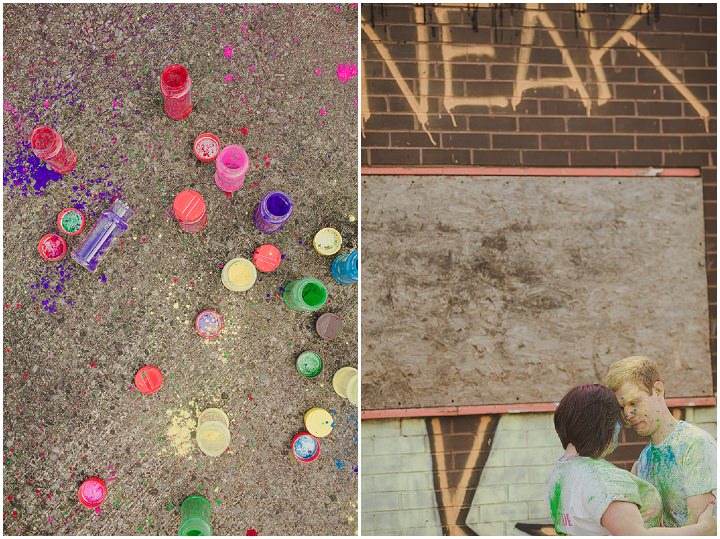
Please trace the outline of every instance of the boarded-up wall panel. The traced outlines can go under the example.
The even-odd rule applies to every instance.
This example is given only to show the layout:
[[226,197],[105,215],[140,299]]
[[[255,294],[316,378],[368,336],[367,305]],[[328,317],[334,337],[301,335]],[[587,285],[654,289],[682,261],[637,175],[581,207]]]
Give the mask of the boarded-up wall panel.
[[669,396],[700,396],[712,394],[703,231],[702,187],[700,178],[580,178],[367,176],[363,178],[363,221],[362,314],[363,409],[376,409],[558,401],[573,384],[600,382],[610,362],[631,354],[647,354],[661,363]]

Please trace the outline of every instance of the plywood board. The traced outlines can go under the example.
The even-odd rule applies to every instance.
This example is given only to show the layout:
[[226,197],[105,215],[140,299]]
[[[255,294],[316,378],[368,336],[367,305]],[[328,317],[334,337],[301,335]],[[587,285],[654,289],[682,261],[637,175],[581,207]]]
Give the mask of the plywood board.
[[575,384],[601,382],[610,363],[627,355],[646,354],[660,362],[669,397],[705,396],[712,393],[703,227],[702,187],[700,178],[570,178],[364,176],[362,188],[362,394],[364,410],[558,401]]

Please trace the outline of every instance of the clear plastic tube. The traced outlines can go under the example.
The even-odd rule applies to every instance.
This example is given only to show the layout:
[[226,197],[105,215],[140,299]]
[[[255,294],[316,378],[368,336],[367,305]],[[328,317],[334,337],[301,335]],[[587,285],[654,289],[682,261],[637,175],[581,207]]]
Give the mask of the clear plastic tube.
[[71,258],[90,271],[95,271],[100,261],[117,240],[128,228],[127,221],[136,213],[120,200],[116,199],[109,210],[104,210],[100,218],[85,237],[71,254]]

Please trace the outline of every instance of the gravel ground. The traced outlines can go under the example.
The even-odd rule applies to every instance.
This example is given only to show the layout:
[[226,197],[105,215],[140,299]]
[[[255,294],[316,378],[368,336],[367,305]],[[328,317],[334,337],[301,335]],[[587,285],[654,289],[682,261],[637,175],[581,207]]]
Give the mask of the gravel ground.
[[[330,277],[331,258],[318,255],[311,246],[315,231],[330,225],[343,234],[342,254],[357,248],[357,76],[341,83],[336,66],[357,64],[357,9],[356,5],[123,4],[20,4],[4,6],[4,340],[4,534],[53,535],[176,535],[180,522],[179,506],[185,497],[199,492],[213,503],[212,525],[217,535],[350,535],[357,532],[357,409],[334,393],[330,379],[337,368],[357,364],[357,286],[341,286]],[[55,230],[56,215],[65,207],[82,208],[90,227],[116,196],[138,211],[125,234],[92,274],[69,258],[48,264],[37,253],[38,238]],[[229,198],[213,184],[214,163],[203,164],[193,157],[192,144],[197,134],[210,131],[223,142],[246,146],[252,162],[245,186]],[[248,292],[231,292],[220,284],[221,265],[236,256],[249,257],[261,243],[275,243],[285,256],[277,272],[263,274]],[[336,425],[316,463],[300,464],[290,454],[290,441],[303,427],[303,412],[316,405],[332,411]],[[31,153],[27,142],[30,131],[38,124],[52,125],[78,153],[77,168],[63,177],[52,172]],[[185,64],[192,78],[194,110],[185,120],[173,121],[164,114],[159,86],[161,70],[170,63]],[[197,412],[212,406],[226,410],[233,439],[228,452],[214,459],[201,454],[193,438]],[[291,280],[308,276],[319,278],[328,287],[330,302],[317,313],[297,313],[284,306],[280,289]],[[261,195],[272,190],[286,191],[294,202],[294,213],[284,230],[264,235],[253,226],[252,215]],[[209,223],[200,234],[185,234],[167,212],[175,194],[191,187],[207,200]],[[76,499],[80,483],[93,475],[108,483],[108,498],[99,510],[86,509]],[[204,340],[193,330],[195,316],[204,309],[218,309],[226,323],[218,339]],[[166,377],[160,392],[142,395],[133,385],[134,373],[145,364],[157,365]],[[313,328],[316,318],[325,311],[339,313],[345,326],[336,340],[322,341]],[[304,350],[318,351],[326,363],[318,378],[305,379],[295,371],[295,357]],[[77,237],[67,239],[70,251],[80,242]]]

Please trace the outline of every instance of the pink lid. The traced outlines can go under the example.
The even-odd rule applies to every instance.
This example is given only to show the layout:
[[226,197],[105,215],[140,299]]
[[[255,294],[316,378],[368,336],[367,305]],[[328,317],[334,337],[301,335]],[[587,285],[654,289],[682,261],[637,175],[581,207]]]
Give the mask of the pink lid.
[[220,142],[217,136],[211,133],[203,133],[196,138],[194,144],[194,151],[196,158],[203,162],[212,162],[217,156],[220,150]]
[[199,221],[204,216],[206,209],[205,201],[199,193],[193,190],[184,190],[175,197],[173,204],[173,210],[178,220],[189,223]]
[[105,483],[101,478],[93,477],[84,481],[80,487],[78,493],[79,500],[85,507],[94,508],[100,506],[105,500],[107,493],[107,488]]

